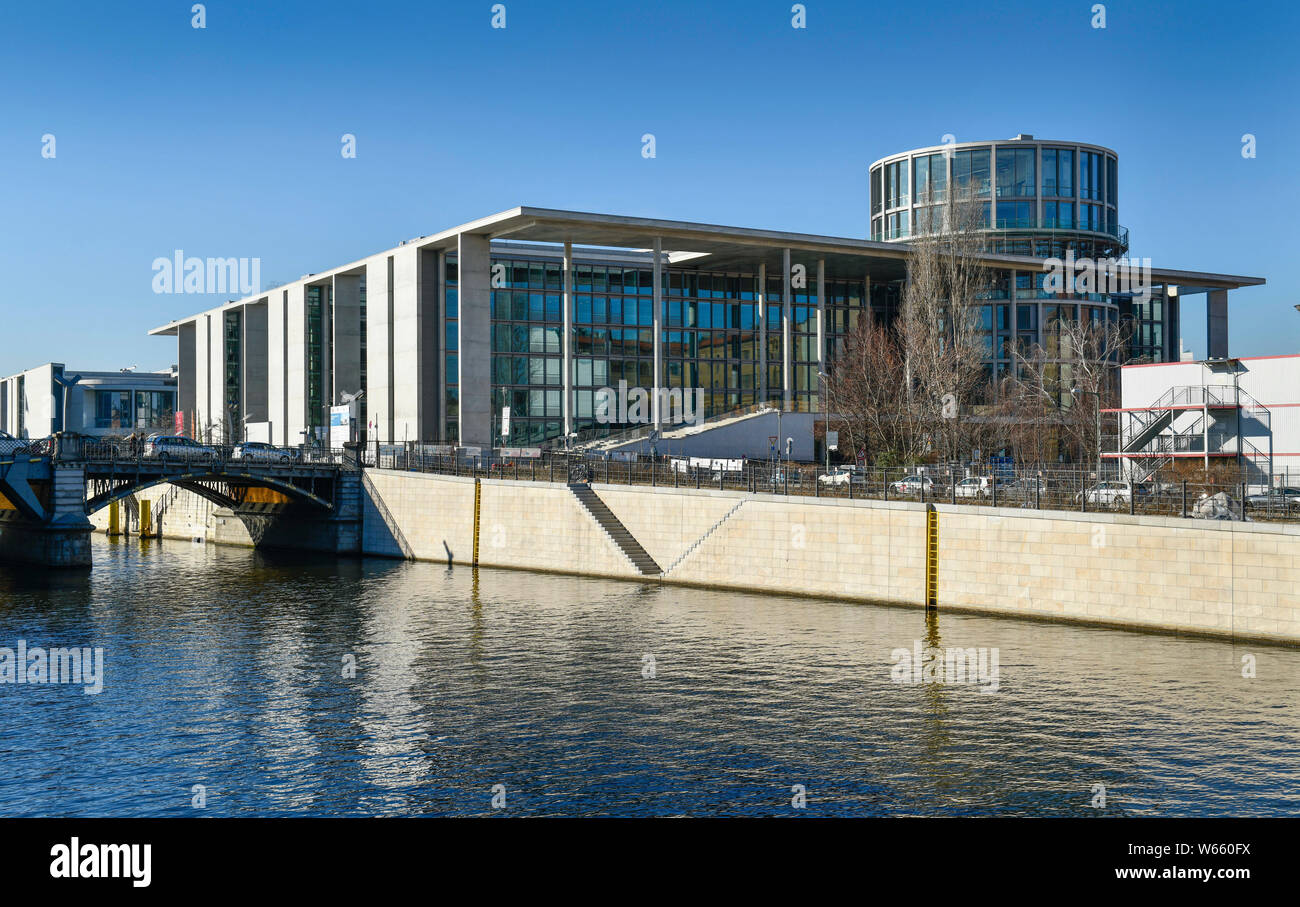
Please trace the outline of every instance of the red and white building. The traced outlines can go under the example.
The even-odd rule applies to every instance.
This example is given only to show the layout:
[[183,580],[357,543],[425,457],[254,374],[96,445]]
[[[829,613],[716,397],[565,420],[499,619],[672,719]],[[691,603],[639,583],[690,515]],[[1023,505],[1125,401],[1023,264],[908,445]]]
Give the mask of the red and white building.
[[1177,458],[1196,458],[1208,465],[1213,461],[1234,460],[1244,468],[1247,480],[1253,484],[1295,484],[1300,481],[1300,354],[1129,365],[1121,368],[1121,408],[1105,411],[1116,415],[1119,425],[1119,449],[1105,455],[1120,461],[1123,474],[1139,482]]

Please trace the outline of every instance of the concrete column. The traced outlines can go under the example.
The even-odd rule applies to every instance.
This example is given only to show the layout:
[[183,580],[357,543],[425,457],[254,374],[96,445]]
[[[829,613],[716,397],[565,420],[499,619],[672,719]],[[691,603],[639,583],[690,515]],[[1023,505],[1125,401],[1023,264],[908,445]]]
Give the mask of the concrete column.
[[240,416],[248,421],[262,422],[268,420],[268,305],[266,300],[243,306],[241,356],[241,363],[243,371],[241,384],[243,397]]
[[661,427],[664,415],[661,411],[661,396],[660,389],[663,383],[662,369],[663,365],[662,333],[665,320],[663,316],[662,281],[661,255],[662,251],[662,239],[656,236],[653,245],[652,286],[653,328],[653,389],[652,406],[654,430],[658,431]]
[[210,414],[210,386],[212,379],[210,367],[209,330],[211,318],[207,313],[196,316],[194,323],[195,374],[192,413],[193,422],[192,435],[199,440],[207,439],[205,431]]
[[390,362],[392,373],[392,443],[421,440],[421,389],[422,332],[420,249],[410,245],[399,248],[391,257],[392,339],[392,356]]
[[562,320],[563,326],[562,342],[563,432],[566,437],[573,432],[573,356],[572,352],[573,280],[572,243],[565,241],[562,265],[563,273]]
[[825,371],[826,361],[826,310],[825,263],[824,259],[819,259],[817,269],[817,330],[816,335],[818,370]]
[[783,252],[783,297],[782,320],[782,364],[783,386],[783,406],[788,411],[792,403],[793,381],[791,266],[791,251],[787,247]]
[[487,236],[461,233],[458,237],[458,330],[459,424],[461,445],[491,448],[493,440],[491,393],[491,290],[490,279],[491,265],[490,242]]
[[768,391],[767,382],[767,323],[766,300],[766,267],[765,262],[760,262],[757,276],[758,286],[756,296],[759,346],[758,361],[759,365],[758,402],[763,404],[767,402]]
[[[178,329],[178,367],[177,408],[184,416],[184,430],[190,433],[194,431],[196,399],[197,366],[195,354],[196,330],[194,320],[180,325]],[[16,435],[16,418],[10,431]]]
[[304,433],[307,428],[307,354],[306,331],[306,285],[299,282],[288,287],[285,308],[285,336],[287,355],[284,371],[285,389],[285,434],[288,444],[295,445],[308,438]]
[[1209,290],[1207,294],[1206,313],[1207,359],[1229,358],[1228,323],[1227,290]]
[[371,258],[366,263],[367,305],[367,401],[368,423],[374,424],[367,439],[387,443],[392,441],[393,395],[393,379],[392,354],[393,350],[392,299],[390,288],[392,257],[385,255]]
[[345,274],[333,276],[333,313],[331,321],[334,354],[333,359],[332,382],[327,403],[332,406],[342,404],[342,393],[356,394],[360,387],[360,331],[361,325],[360,294],[361,274]]
[[271,293],[267,300],[267,326],[268,372],[267,376],[268,404],[267,418],[271,423],[271,443],[289,444],[287,417],[287,388],[286,371],[288,358],[287,319],[287,291],[282,290]]

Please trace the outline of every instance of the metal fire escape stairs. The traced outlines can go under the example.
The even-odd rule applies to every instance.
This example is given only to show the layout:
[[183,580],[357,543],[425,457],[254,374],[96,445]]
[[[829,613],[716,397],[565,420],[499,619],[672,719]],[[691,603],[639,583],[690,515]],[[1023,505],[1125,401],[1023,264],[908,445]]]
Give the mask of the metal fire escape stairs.
[[[1121,455],[1129,460],[1134,481],[1146,481],[1177,457],[1198,454],[1206,458],[1230,456],[1258,461],[1272,459],[1244,436],[1248,419],[1256,430],[1264,429],[1271,437],[1271,415],[1268,409],[1239,387],[1232,385],[1189,385],[1172,387],[1148,407],[1124,412],[1127,422],[1121,432]],[[1189,414],[1195,418],[1179,420]]]

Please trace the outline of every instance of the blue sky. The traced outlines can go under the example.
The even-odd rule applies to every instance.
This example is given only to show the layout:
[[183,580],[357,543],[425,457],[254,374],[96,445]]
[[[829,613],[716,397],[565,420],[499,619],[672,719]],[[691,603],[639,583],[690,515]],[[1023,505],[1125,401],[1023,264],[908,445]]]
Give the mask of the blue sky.
[[[853,236],[868,232],[867,165],[884,154],[939,142],[946,132],[968,142],[1026,134],[1106,144],[1120,154],[1120,221],[1130,228],[1134,252],[1164,266],[1264,276],[1269,286],[1230,293],[1234,355],[1300,352],[1300,265],[1296,261],[1300,79],[1293,44],[1300,22],[1295,3],[1108,3],[1105,29],[1093,29],[1090,2],[904,3],[808,2],[806,31],[790,28],[791,2],[641,3],[507,0],[507,28],[491,29],[491,2],[209,2],[205,30],[191,28],[191,2],[74,3],[49,0],[0,8],[6,51],[0,61],[0,262],[4,267],[0,375],[55,359],[75,368],[164,368],[175,361],[174,341],[146,337],[148,328],[219,303],[226,297],[153,294],[151,262],[180,248],[197,257],[260,257],[264,283],[287,281],[471,219],[521,204]],[[1184,336],[1197,354],[1204,354],[1203,296],[1184,308]],[[640,137],[655,134],[657,158],[642,159]],[[344,132],[357,138],[356,159],[339,155]],[[1244,133],[1257,136],[1257,158],[1241,157]],[[56,158],[40,155],[46,133],[56,136]]]

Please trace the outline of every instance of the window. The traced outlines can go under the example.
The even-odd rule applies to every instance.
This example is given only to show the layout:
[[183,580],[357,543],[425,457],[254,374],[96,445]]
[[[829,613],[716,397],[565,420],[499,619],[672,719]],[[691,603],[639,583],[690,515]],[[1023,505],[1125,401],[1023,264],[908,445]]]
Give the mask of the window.
[[1074,203],[1069,201],[1054,202],[1044,202],[1043,209],[1044,213],[1043,228],[1072,229],[1073,223]]
[[948,162],[942,153],[920,156],[914,159],[914,200],[918,203],[942,201],[946,195]]
[[990,153],[989,148],[956,152],[953,156],[953,188],[960,195],[971,194],[981,196],[990,195]]
[[1042,153],[1043,157],[1043,195],[1049,197],[1074,197],[1074,151],[1069,149],[1044,149]]
[[999,148],[997,152],[997,194],[998,198],[1017,197],[1035,197],[1035,148]]
[[1102,156],[1096,153],[1088,152],[1080,152],[1079,171],[1079,197],[1094,200],[1102,200]]
[[909,204],[908,181],[908,164],[907,159],[884,165],[884,194],[887,208],[893,208]]
[[997,227],[1001,229],[1030,228],[1035,227],[1035,203],[1031,201],[1014,202],[998,201],[997,206]]

